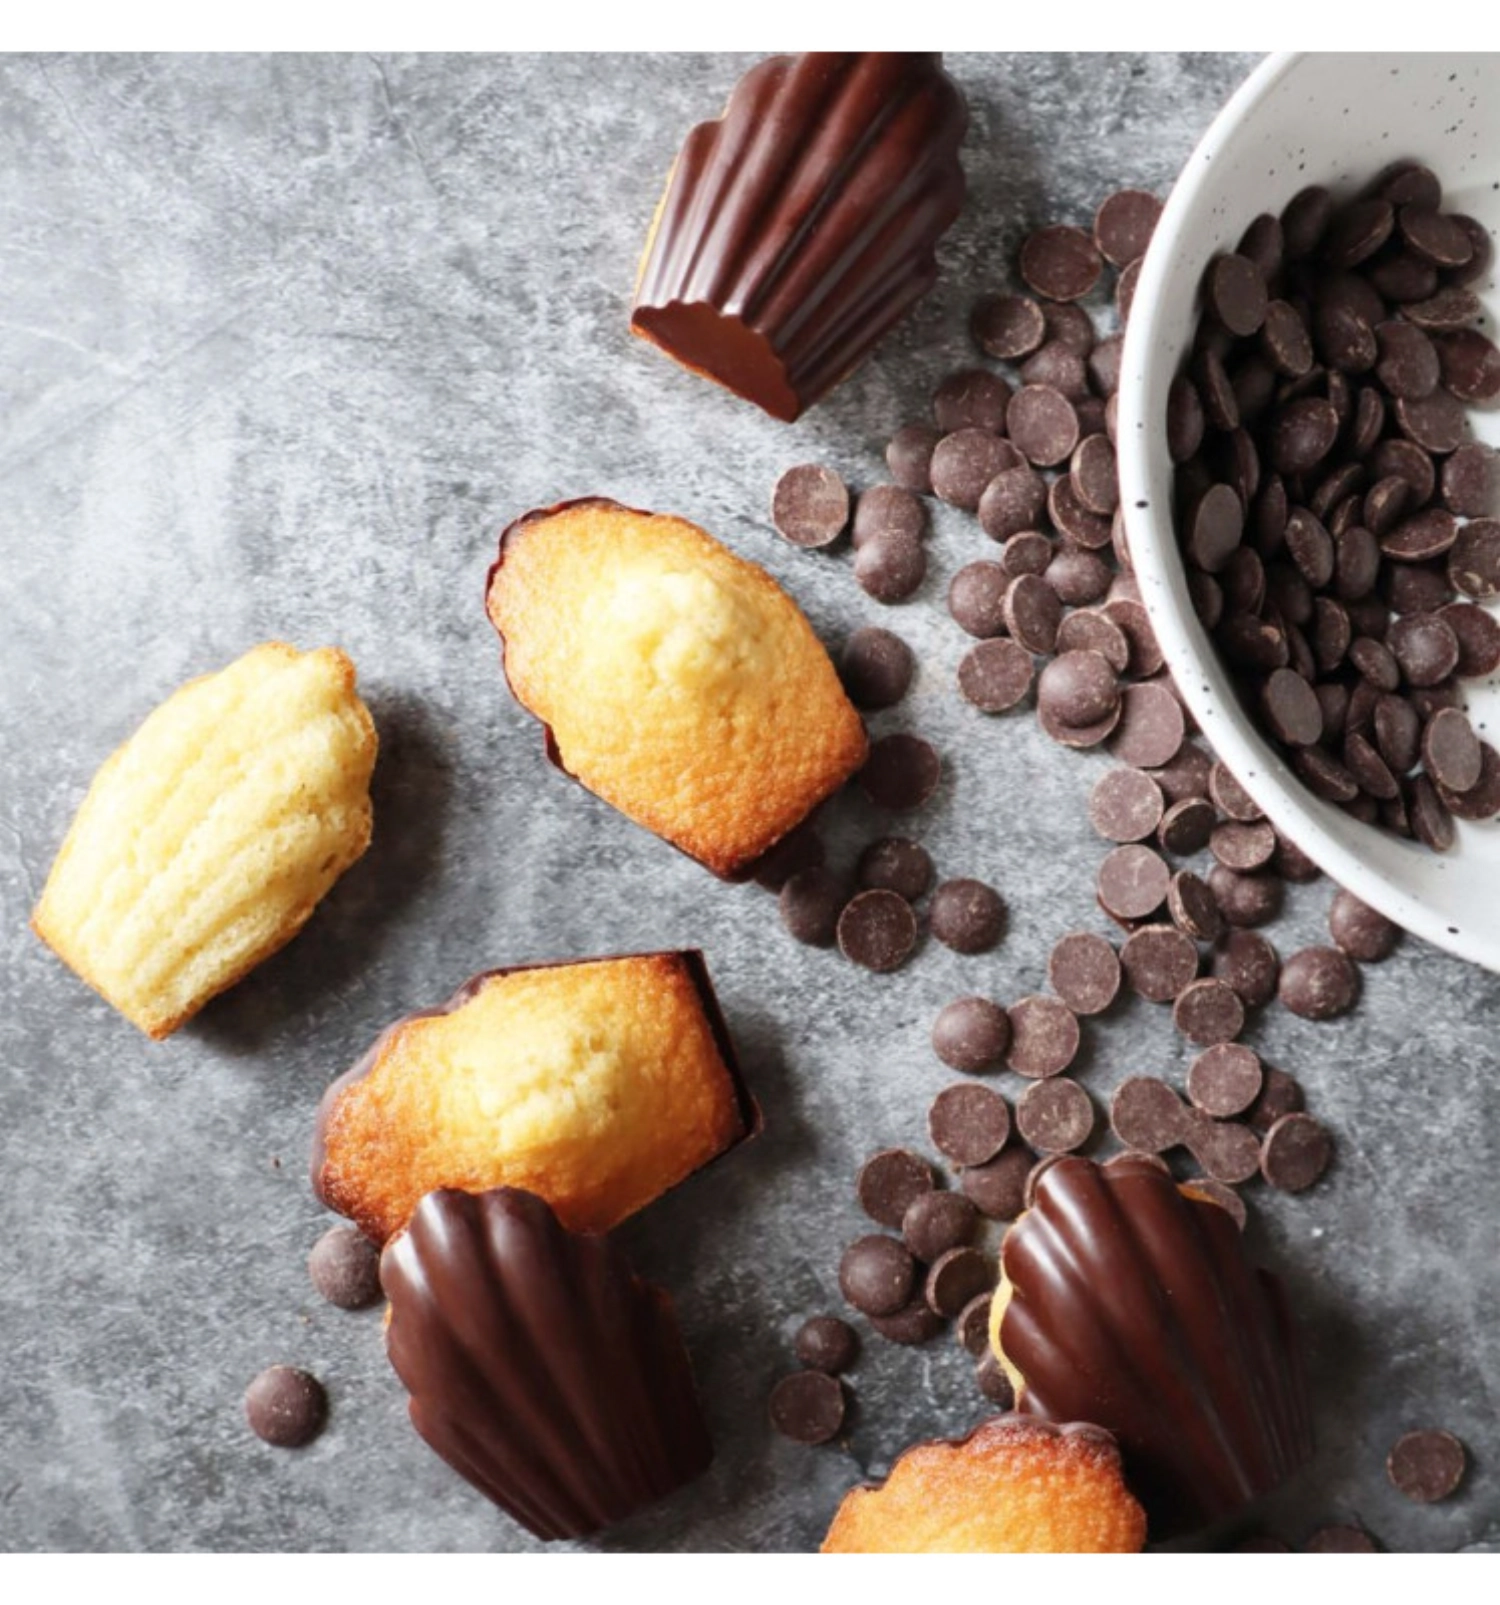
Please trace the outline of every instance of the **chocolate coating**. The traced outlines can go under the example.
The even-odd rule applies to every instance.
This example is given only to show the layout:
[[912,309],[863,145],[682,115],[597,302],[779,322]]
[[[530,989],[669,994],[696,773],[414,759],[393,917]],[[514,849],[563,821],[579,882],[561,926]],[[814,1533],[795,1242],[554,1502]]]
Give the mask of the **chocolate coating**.
[[445,1189],[427,1195],[382,1255],[381,1280],[391,1306],[386,1350],[409,1394],[412,1425],[436,1453],[501,1508],[544,1540],[583,1537],[664,1496],[706,1470],[713,1453],[669,1296],[638,1278],[612,1238],[565,1231],[543,1199],[519,1189],[499,1188],[478,1196]]
[[968,120],[964,99],[933,53],[813,53],[772,57],[753,68],[737,85],[721,118],[695,126],[678,154],[645,251],[631,321],[632,331],[781,420],[792,421],[856,367],[936,280],[935,244],[961,211],[966,186],[957,153]]
[[1033,1208],[1009,1231],[1002,1249],[1002,1269],[1013,1290],[999,1333],[1005,1357],[1024,1376],[1023,1411],[1056,1422],[1091,1420],[1113,1432],[1121,1444],[1131,1487],[1146,1507],[1154,1540],[1212,1523],[1279,1485],[1312,1454],[1311,1426],[1300,1351],[1280,1283],[1247,1260],[1238,1228],[1224,1208],[1183,1196],[1169,1174],[1151,1160],[1126,1155],[1104,1167],[1076,1157],[1059,1160],[1038,1180]]

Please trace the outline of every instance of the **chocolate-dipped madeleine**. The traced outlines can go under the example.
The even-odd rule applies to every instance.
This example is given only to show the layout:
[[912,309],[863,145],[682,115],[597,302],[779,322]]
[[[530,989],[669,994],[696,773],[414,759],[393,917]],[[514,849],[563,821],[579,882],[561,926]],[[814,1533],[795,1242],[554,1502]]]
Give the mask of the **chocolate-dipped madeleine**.
[[318,1108],[311,1178],[318,1197],[381,1243],[402,1226],[423,1195],[437,1188],[523,1187],[544,1197],[569,1229],[605,1231],[759,1128],[759,1110],[743,1084],[702,956],[687,950],[490,971],[472,978],[439,1008],[411,1014],[388,1027],[359,1061],[328,1088]]
[[644,252],[630,327],[680,362],[784,420],[792,421],[853,370],[935,281],[935,245],[960,212],[966,187],[957,152],[968,120],[964,99],[934,53],[810,53],[777,56],[760,63],[738,83],[721,118],[694,127],[675,161]]
[[527,514],[506,529],[486,587],[487,612],[504,645],[504,674],[517,701],[543,723],[553,761],[588,789],[722,877],[739,877],[863,765],[869,748],[863,724],[807,618],[770,575],[687,521],[591,497]]
[[542,1199],[521,1189],[501,1188],[477,1195],[447,1189],[429,1193],[381,1257],[381,1282],[390,1303],[387,1355],[409,1393],[412,1425],[436,1453],[497,1505],[545,1541],[584,1537],[673,1492],[707,1468],[713,1453],[669,1295],[637,1277],[623,1253],[608,1237],[569,1233]]
[[1002,1279],[992,1310],[991,1345],[1012,1379],[1021,1411],[1056,1422],[1087,1420],[1109,1429],[1121,1444],[1129,1482],[1147,1509],[1154,1540],[1210,1525],[1279,1485],[1311,1457],[1313,1443],[1301,1354],[1281,1284],[1247,1259],[1239,1227],[1226,1208],[1180,1189],[1159,1161],[1130,1155],[1103,1167],[1083,1158],[1060,1159],[1037,1180],[1034,1205],[1010,1228],[1001,1250]]

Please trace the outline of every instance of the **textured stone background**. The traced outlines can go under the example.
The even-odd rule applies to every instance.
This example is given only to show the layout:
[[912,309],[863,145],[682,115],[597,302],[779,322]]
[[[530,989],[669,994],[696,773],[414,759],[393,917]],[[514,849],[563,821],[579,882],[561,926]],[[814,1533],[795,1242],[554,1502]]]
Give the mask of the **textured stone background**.
[[[799,555],[770,534],[764,513],[775,474],[798,459],[830,461],[859,486],[880,476],[882,440],[967,353],[963,314],[972,292],[999,283],[1024,229],[1052,217],[1080,220],[1118,183],[1165,188],[1250,58],[954,57],[972,106],[969,207],[945,245],[943,284],[875,360],[797,427],[782,427],[689,377],[626,335],[626,301],[645,227],[679,138],[718,107],[744,62],[726,58],[367,58],[0,59],[0,964],[0,1196],[7,1232],[0,1272],[0,1546],[36,1548],[524,1548],[528,1540],[423,1449],[383,1358],[378,1316],[325,1308],[307,1286],[303,1257],[325,1224],[304,1179],[312,1111],[322,1089],[396,1013],[441,999],[468,973],[508,961],[702,944],[768,1118],[766,1134],[627,1228],[642,1266],[675,1291],[720,1449],[708,1479],[608,1536],[610,1548],[810,1548],[844,1490],[916,1437],[963,1429],[983,1412],[965,1360],[948,1339],[917,1351],[867,1344],[848,1444],[809,1452],[772,1436],[763,1407],[801,1317],[835,1307],[838,1248],[860,1229],[850,1178],[874,1146],[924,1142],[927,1102],[950,1079],[926,1045],[931,1015],[958,989],[1011,999],[1040,986],[1047,949],[1069,927],[1100,928],[1085,796],[1103,761],[1052,747],[1025,716],[988,722],[960,702],[951,681],[965,643],[940,606],[949,574],[980,551],[976,525],[939,510],[929,579],[918,599],[889,615],[861,595],[842,556]],[[905,633],[922,662],[914,696],[878,727],[920,726],[943,750],[946,782],[919,825],[943,872],[990,877],[1009,897],[1013,928],[996,955],[966,960],[929,945],[902,974],[879,980],[785,938],[765,893],[726,888],[547,768],[536,729],[506,695],[480,597],[498,526],[523,509],[587,491],[689,515],[774,571],[831,642],[877,616]],[[1392,1549],[1500,1546],[1496,1218],[1500,1204],[1495,979],[1410,941],[1368,980],[1357,1015],[1319,1027],[1270,1011],[1250,1039],[1301,1078],[1339,1138],[1339,1166],[1310,1197],[1254,1197],[1254,1242],[1291,1282],[1313,1343],[1321,1456],[1264,1520],[1294,1542],[1325,1518],[1360,1518]],[[100,760],[178,683],[272,636],[350,650],[382,733],[375,845],[293,945],[163,1046],[147,1044],[29,935],[24,920],[72,811]],[[315,1447],[290,1455],[254,1441],[239,1415],[244,1382],[275,1360],[310,1366],[329,1384],[334,1416]],[[1187,1057],[1164,1012],[1137,1002],[1088,1027],[1084,1078],[1101,1102],[1127,1073],[1183,1071]],[[1409,1506],[1385,1484],[1383,1454],[1399,1431],[1448,1424],[1469,1440],[1475,1468],[1461,1496],[1430,1511]],[[1276,938],[1284,952],[1318,934],[1327,884],[1300,889]],[[842,830],[848,853],[879,824],[851,805]]]

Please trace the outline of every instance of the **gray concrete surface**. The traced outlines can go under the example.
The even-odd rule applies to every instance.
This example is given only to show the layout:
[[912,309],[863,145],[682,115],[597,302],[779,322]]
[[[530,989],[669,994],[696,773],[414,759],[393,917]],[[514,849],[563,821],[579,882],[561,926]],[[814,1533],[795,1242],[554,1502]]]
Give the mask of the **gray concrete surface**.
[[[873,1147],[924,1141],[927,1102],[950,1079],[926,1045],[931,1016],[959,989],[1010,999],[1040,987],[1049,945],[1068,928],[1101,928],[1085,797],[1104,760],[1052,747],[1026,715],[988,722],[961,703],[951,683],[964,643],[940,604],[949,575],[983,545],[970,520],[939,511],[929,581],[912,604],[882,611],[853,585],[847,556],[796,553],[767,528],[769,487],[792,461],[826,460],[863,486],[881,477],[883,440],[967,352],[965,309],[974,292],[998,283],[1029,224],[1086,217],[1116,184],[1167,186],[1249,57],[954,57],[972,106],[969,207],[944,246],[942,286],[874,360],[796,427],[782,427],[681,372],[625,332],[634,265],[665,171],[686,128],[717,110],[744,62],[733,58],[274,57],[0,59],[0,1189],[6,1248],[0,1259],[0,1546],[16,1549],[524,1549],[528,1538],[425,1451],[383,1357],[378,1312],[350,1316],[318,1302],[302,1264],[325,1222],[304,1179],[312,1113],[321,1090],[396,1013],[441,999],[469,972],[511,961],[680,945],[704,946],[768,1121],[764,1135],[627,1228],[641,1265],[675,1291],[719,1448],[706,1480],[608,1536],[606,1548],[812,1548],[844,1490],[918,1437],[962,1430],[983,1412],[964,1359],[948,1338],[916,1352],[867,1342],[848,1443],[812,1452],[773,1437],[763,1407],[803,1316],[836,1306],[839,1246],[860,1229],[851,1176]],[[933,946],[885,980],[791,943],[759,890],[725,887],[549,769],[535,727],[506,694],[480,595],[499,526],[525,508],[589,491],[688,515],[773,570],[833,643],[861,621],[894,623],[921,658],[915,694],[877,728],[919,727],[942,748],[946,783],[918,823],[943,873],[977,873],[1005,890],[1013,925],[996,954],[966,960]],[[1262,1521],[1294,1542],[1324,1519],[1359,1518],[1393,1550],[1500,1545],[1496,1222],[1500,1185],[1495,979],[1412,942],[1368,977],[1358,1013],[1321,1027],[1268,1011],[1250,1040],[1300,1077],[1339,1140],[1338,1167],[1311,1196],[1253,1198],[1255,1242],[1292,1285],[1313,1349],[1321,1455]],[[164,1045],[149,1044],[74,979],[25,928],[26,915],[95,766],[172,687],[271,636],[349,650],[381,730],[375,844],[294,944]],[[238,1401],[249,1376],[276,1360],[309,1366],[329,1384],[333,1419],[314,1447],[289,1455],[250,1437]],[[1181,1073],[1187,1057],[1164,1012],[1137,1002],[1088,1027],[1084,1079],[1101,1103],[1127,1073]],[[1453,1427],[1475,1456],[1468,1485],[1444,1507],[1408,1506],[1384,1481],[1384,1453],[1399,1431],[1426,1423]],[[1284,952],[1318,934],[1327,884],[1300,889],[1274,936]],[[847,854],[879,824],[850,805],[838,835]]]

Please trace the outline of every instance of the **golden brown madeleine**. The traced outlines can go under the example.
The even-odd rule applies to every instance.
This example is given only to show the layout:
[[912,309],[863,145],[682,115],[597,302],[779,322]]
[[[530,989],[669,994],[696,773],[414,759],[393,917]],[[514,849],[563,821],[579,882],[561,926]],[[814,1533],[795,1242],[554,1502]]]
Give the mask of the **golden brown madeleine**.
[[846,1496],[822,1546],[823,1553],[1120,1553],[1140,1551],[1145,1540],[1146,1516],[1124,1482],[1118,1449],[1108,1433],[1088,1425],[1059,1426],[1013,1414],[990,1418],[962,1439],[923,1443],[903,1451],[882,1486],[855,1488]]
[[770,57],[737,84],[721,117],[691,130],[673,166],[643,254],[630,328],[680,362],[783,420],[791,421],[850,373],[928,290],[937,277],[936,244],[962,209],[966,185],[958,155],[968,116],[963,98],[934,53],[811,53]]
[[505,1187],[475,1196],[451,1190],[428,1194],[382,1255],[381,1280],[390,1302],[387,1354],[408,1391],[411,1422],[432,1449],[496,1504],[545,1540],[583,1537],[668,1494],[706,1469],[713,1453],[669,1295],[635,1276],[621,1249],[608,1237],[569,1233],[535,1194]]
[[606,1231],[758,1128],[758,1110],[741,1082],[700,953],[657,953],[490,972],[473,978],[439,1009],[408,1016],[386,1030],[362,1059],[326,1091],[318,1112],[311,1180],[321,1200],[382,1243],[405,1223],[423,1195],[439,1187],[481,1192],[499,1186],[521,1187],[544,1198],[571,1231]]
[[505,530],[487,588],[487,613],[503,639],[505,673],[516,699],[546,726],[550,752],[562,768],[619,810],[726,878],[748,867],[860,767],[868,750],[865,731],[825,651],[798,607],[769,575],[683,519],[629,509],[604,499],[587,499],[528,514]]
[[1311,1456],[1313,1445],[1301,1353],[1279,1281],[1249,1261],[1238,1226],[1225,1208],[1179,1187],[1158,1160],[1125,1155],[1103,1166],[1074,1156],[1048,1167],[1036,1184],[1033,1206],[1010,1227],[1001,1250],[1002,1281],[992,1307],[991,1343],[1014,1383],[1020,1410],[1051,1421],[1087,1419],[1107,1428],[1119,1441],[1129,1477],[1149,1514],[1155,1540],[1205,1527],[1281,1484]]
[[356,692],[355,669],[344,653],[330,647],[304,653],[275,641],[256,647],[219,672],[190,681],[161,704],[99,770],[57,856],[32,920],[33,929],[69,966],[150,1037],[163,1038],[296,934],[325,893],[370,844],[372,821],[369,785],[378,746],[372,719]]

